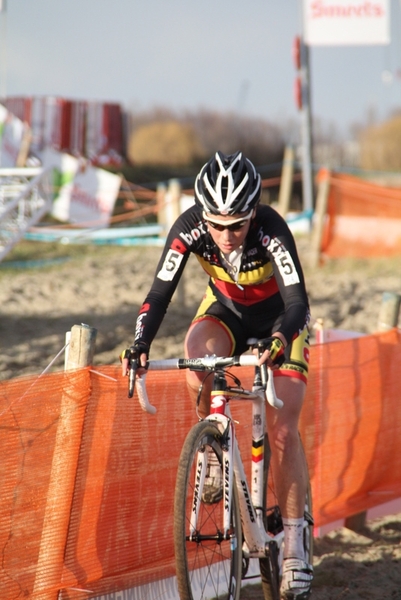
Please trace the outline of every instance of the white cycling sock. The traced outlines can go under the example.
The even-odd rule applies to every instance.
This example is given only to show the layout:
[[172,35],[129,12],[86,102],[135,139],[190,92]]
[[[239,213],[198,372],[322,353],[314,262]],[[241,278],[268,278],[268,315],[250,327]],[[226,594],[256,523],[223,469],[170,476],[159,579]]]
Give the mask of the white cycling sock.
[[299,518],[283,518],[284,534],[284,558],[297,558],[305,560],[305,556],[303,542],[303,527],[304,517]]

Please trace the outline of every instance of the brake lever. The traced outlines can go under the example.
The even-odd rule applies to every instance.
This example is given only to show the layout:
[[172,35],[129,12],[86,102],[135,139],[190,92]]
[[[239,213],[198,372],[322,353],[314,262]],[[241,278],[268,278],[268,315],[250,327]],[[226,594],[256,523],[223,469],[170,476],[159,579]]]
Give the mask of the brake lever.
[[134,359],[129,361],[129,368],[128,389],[128,398],[132,398],[134,394],[135,384],[136,372],[138,368],[137,364],[136,359]]
[[[270,405],[277,409],[282,408],[284,404],[282,400],[276,396],[273,375],[273,373],[270,369],[270,375],[266,363],[265,363],[259,367],[259,374],[262,386],[265,392],[266,398]],[[258,350],[258,359],[262,356],[264,350],[262,341],[252,338],[248,340],[248,344],[251,345]]]

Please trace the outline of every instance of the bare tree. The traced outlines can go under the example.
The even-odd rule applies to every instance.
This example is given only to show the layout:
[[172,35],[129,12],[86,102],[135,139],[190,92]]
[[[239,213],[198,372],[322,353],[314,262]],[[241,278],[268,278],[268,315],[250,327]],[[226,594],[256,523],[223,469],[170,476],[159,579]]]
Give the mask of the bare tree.
[[[129,153],[131,160],[136,161],[135,154],[138,151],[133,149],[137,143],[139,132],[144,136],[144,128],[159,124],[160,146],[163,142],[162,131],[166,131],[167,125],[170,132],[170,144],[177,147],[182,146],[183,132],[193,131],[194,137],[188,151],[186,164],[198,163],[206,159],[217,150],[227,153],[231,153],[237,150],[241,150],[257,165],[263,165],[282,160],[284,145],[284,134],[280,127],[265,120],[245,117],[236,113],[221,113],[214,111],[201,110],[197,112],[185,112],[179,113],[163,108],[155,108],[147,112],[130,115]],[[173,130],[172,123],[176,123],[175,133],[181,138],[181,142],[172,142]],[[152,140],[152,151],[156,157],[157,134]],[[147,155],[146,159],[154,163],[158,162]],[[148,129],[148,135],[153,130],[152,137],[155,133],[155,129]]]

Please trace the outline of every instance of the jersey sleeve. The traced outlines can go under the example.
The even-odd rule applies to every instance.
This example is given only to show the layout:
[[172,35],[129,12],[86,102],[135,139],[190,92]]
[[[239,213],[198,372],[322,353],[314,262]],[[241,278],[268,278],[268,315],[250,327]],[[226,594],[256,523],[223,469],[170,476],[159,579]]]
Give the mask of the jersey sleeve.
[[169,233],[156,270],[154,279],[150,290],[141,307],[137,318],[135,332],[135,342],[142,341],[150,345],[155,337],[164,317],[172,297],[177,287],[190,253],[190,250],[180,235],[185,228],[185,213],[176,220]]
[[285,221],[278,214],[276,232],[271,238],[267,246],[267,251],[272,264],[275,277],[280,293],[284,303],[285,314],[278,331],[284,335],[289,344],[304,328],[308,324],[310,316],[308,296],[306,290],[304,277],[293,236]]

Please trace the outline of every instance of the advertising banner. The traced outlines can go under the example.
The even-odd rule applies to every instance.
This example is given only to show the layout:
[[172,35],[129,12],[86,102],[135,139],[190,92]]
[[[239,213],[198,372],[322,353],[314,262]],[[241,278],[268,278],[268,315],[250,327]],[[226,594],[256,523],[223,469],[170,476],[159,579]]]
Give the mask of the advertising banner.
[[363,45],[377,45],[390,43],[390,5],[389,0],[303,0],[303,27],[305,43],[310,46]]
[[121,183],[121,177],[96,167],[90,166],[78,171],[74,179],[70,198],[69,213],[69,221],[79,226],[88,227],[107,227],[109,223],[119,191]]
[[121,184],[121,177],[95,167],[66,153],[59,153],[47,148],[41,156],[44,168],[53,167],[55,173],[54,180],[55,198],[52,209],[52,216],[61,221],[69,222],[79,227],[108,227]]

